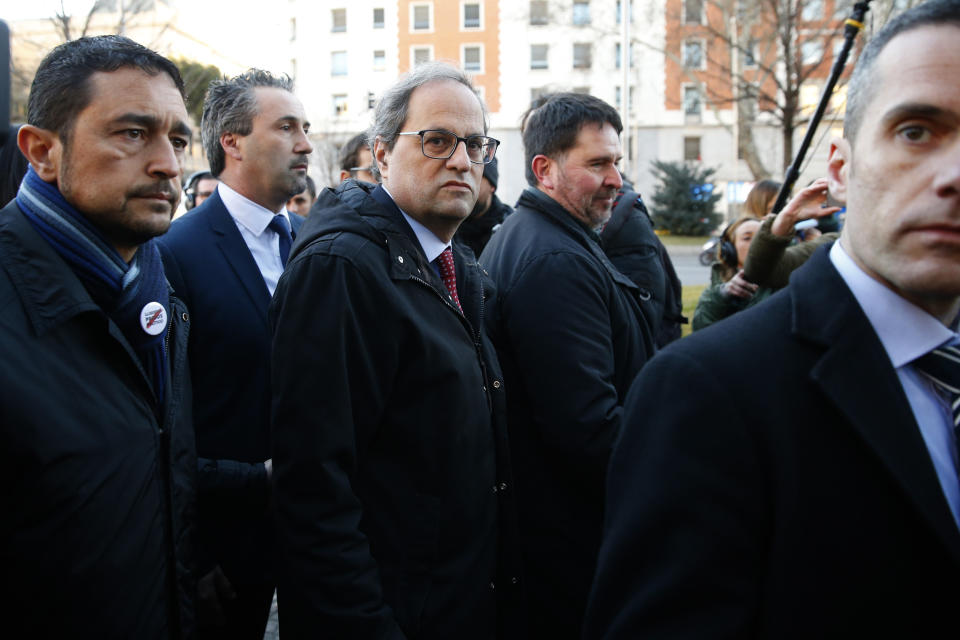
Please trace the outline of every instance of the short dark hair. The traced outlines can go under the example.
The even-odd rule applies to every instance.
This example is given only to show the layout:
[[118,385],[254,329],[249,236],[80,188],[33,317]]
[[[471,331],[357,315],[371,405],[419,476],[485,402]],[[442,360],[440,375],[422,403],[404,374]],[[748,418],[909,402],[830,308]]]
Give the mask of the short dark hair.
[[619,135],[622,130],[622,122],[618,112],[603,100],[587,94],[573,93],[556,93],[545,96],[534,102],[523,117],[521,128],[526,164],[525,173],[528,184],[534,187],[538,184],[532,168],[532,161],[535,156],[542,155],[553,158],[560,156],[575,146],[577,137],[584,124],[592,123],[597,125],[610,124]]
[[927,26],[936,26],[951,25],[960,27],[960,0],[930,0],[908,10],[889,22],[876,34],[871,38],[858,58],[848,85],[846,110],[844,118],[844,136],[852,143],[861,126],[865,108],[875,94],[878,79],[873,76],[873,70],[878,56],[894,37],[908,31]]
[[367,138],[367,132],[361,132],[346,142],[340,150],[338,159],[341,170],[349,171],[353,168],[358,166],[360,149],[369,149]]
[[293,83],[288,75],[276,76],[267,71],[256,69],[251,69],[246,72],[233,78],[212,81],[208,87],[204,102],[201,123],[202,143],[213,175],[218,178],[225,167],[225,153],[220,142],[220,137],[225,133],[232,133],[242,136],[249,135],[253,129],[253,118],[260,112],[254,89],[261,87],[281,89],[293,93]]
[[54,48],[42,61],[34,76],[28,101],[28,124],[57,133],[64,145],[68,144],[77,115],[89,104],[92,98],[88,80],[95,72],[111,72],[130,67],[138,69],[151,76],[166,73],[173,81],[181,96],[185,98],[184,83],[175,64],[161,55],[125,37],[116,35],[85,37],[64,43]]

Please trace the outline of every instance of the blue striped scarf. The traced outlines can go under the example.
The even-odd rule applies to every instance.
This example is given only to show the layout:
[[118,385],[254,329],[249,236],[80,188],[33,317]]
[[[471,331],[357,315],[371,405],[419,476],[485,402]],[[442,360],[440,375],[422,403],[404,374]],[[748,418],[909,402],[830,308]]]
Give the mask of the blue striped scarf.
[[[152,239],[140,246],[129,265],[94,225],[64,199],[57,187],[42,180],[30,166],[16,197],[19,207],[35,229],[74,271],[98,306],[115,322],[137,354],[150,380],[156,400],[155,409],[159,417],[164,396],[168,365],[164,342],[169,327],[170,311],[169,291],[156,243]],[[145,305],[156,301],[163,306],[168,324],[158,336],[149,335],[142,327],[140,317]]]

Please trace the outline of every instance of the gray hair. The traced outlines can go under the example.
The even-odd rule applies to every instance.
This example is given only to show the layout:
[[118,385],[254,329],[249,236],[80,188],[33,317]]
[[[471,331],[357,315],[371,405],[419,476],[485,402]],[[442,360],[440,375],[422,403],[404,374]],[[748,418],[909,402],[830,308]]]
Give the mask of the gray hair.
[[[377,138],[388,150],[392,149],[407,118],[410,98],[414,90],[431,82],[448,80],[462,84],[476,94],[475,90],[469,77],[457,67],[445,62],[435,61],[418,65],[402,77],[382,95],[375,108],[373,124],[368,131],[368,146],[373,154]],[[485,134],[488,128],[488,110],[477,94],[477,99],[482,111]],[[374,157],[374,176],[380,179],[379,168]]]
[[844,136],[852,144],[862,122],[864,110],[875,94],[878,82],[873,72],[877,57],[894,37],[908,31],[927,26],[935,26],[950,25],[960,27],[960,0],[929,0],[906,11],[888,23],[875,35],[870,39],[857,61],[848,85],[847,105],[844,120]]
[[210,83],[205,97],[201,122],[202,143],[213,175],[218,178],[225,167],[225,153],[220,142],[221,136],[225,133],[232,133],[243,136],[249,135],[252,131],[254,118],[260,110],[254,90],[259,87],[279,88],[289,92],[293,92],[293,82],[287,75],[275,76],[267,71],[252,68],[246,72],[233,78],[214,81]]

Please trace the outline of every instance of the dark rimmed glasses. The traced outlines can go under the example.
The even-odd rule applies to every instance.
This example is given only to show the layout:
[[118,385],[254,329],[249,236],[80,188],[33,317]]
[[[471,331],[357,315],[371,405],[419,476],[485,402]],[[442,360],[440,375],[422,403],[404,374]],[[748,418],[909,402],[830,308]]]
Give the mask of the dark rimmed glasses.
[[420,136],[422,153],[428,158],[445,160],[451,158],[460,142],[464,143],[470,163],[479,164],[488,164],[493,160],[500,141],[492,137],[476,135],[465,137],[461,137],[449,131],[433,129],[428,129],[415,132],[399,132],[398,135],[413,135]]

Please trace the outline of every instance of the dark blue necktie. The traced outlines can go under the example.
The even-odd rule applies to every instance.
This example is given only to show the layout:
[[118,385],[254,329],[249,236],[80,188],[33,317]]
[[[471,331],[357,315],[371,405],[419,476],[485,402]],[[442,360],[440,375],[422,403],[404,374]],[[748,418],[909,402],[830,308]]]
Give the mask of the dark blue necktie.
[[281,214],[276,214],[270,222],[269,227],[277,233],[279,237],[279,252],[282,265],[286,266],[292,242],[292,237],[288,221],[285,216]]

